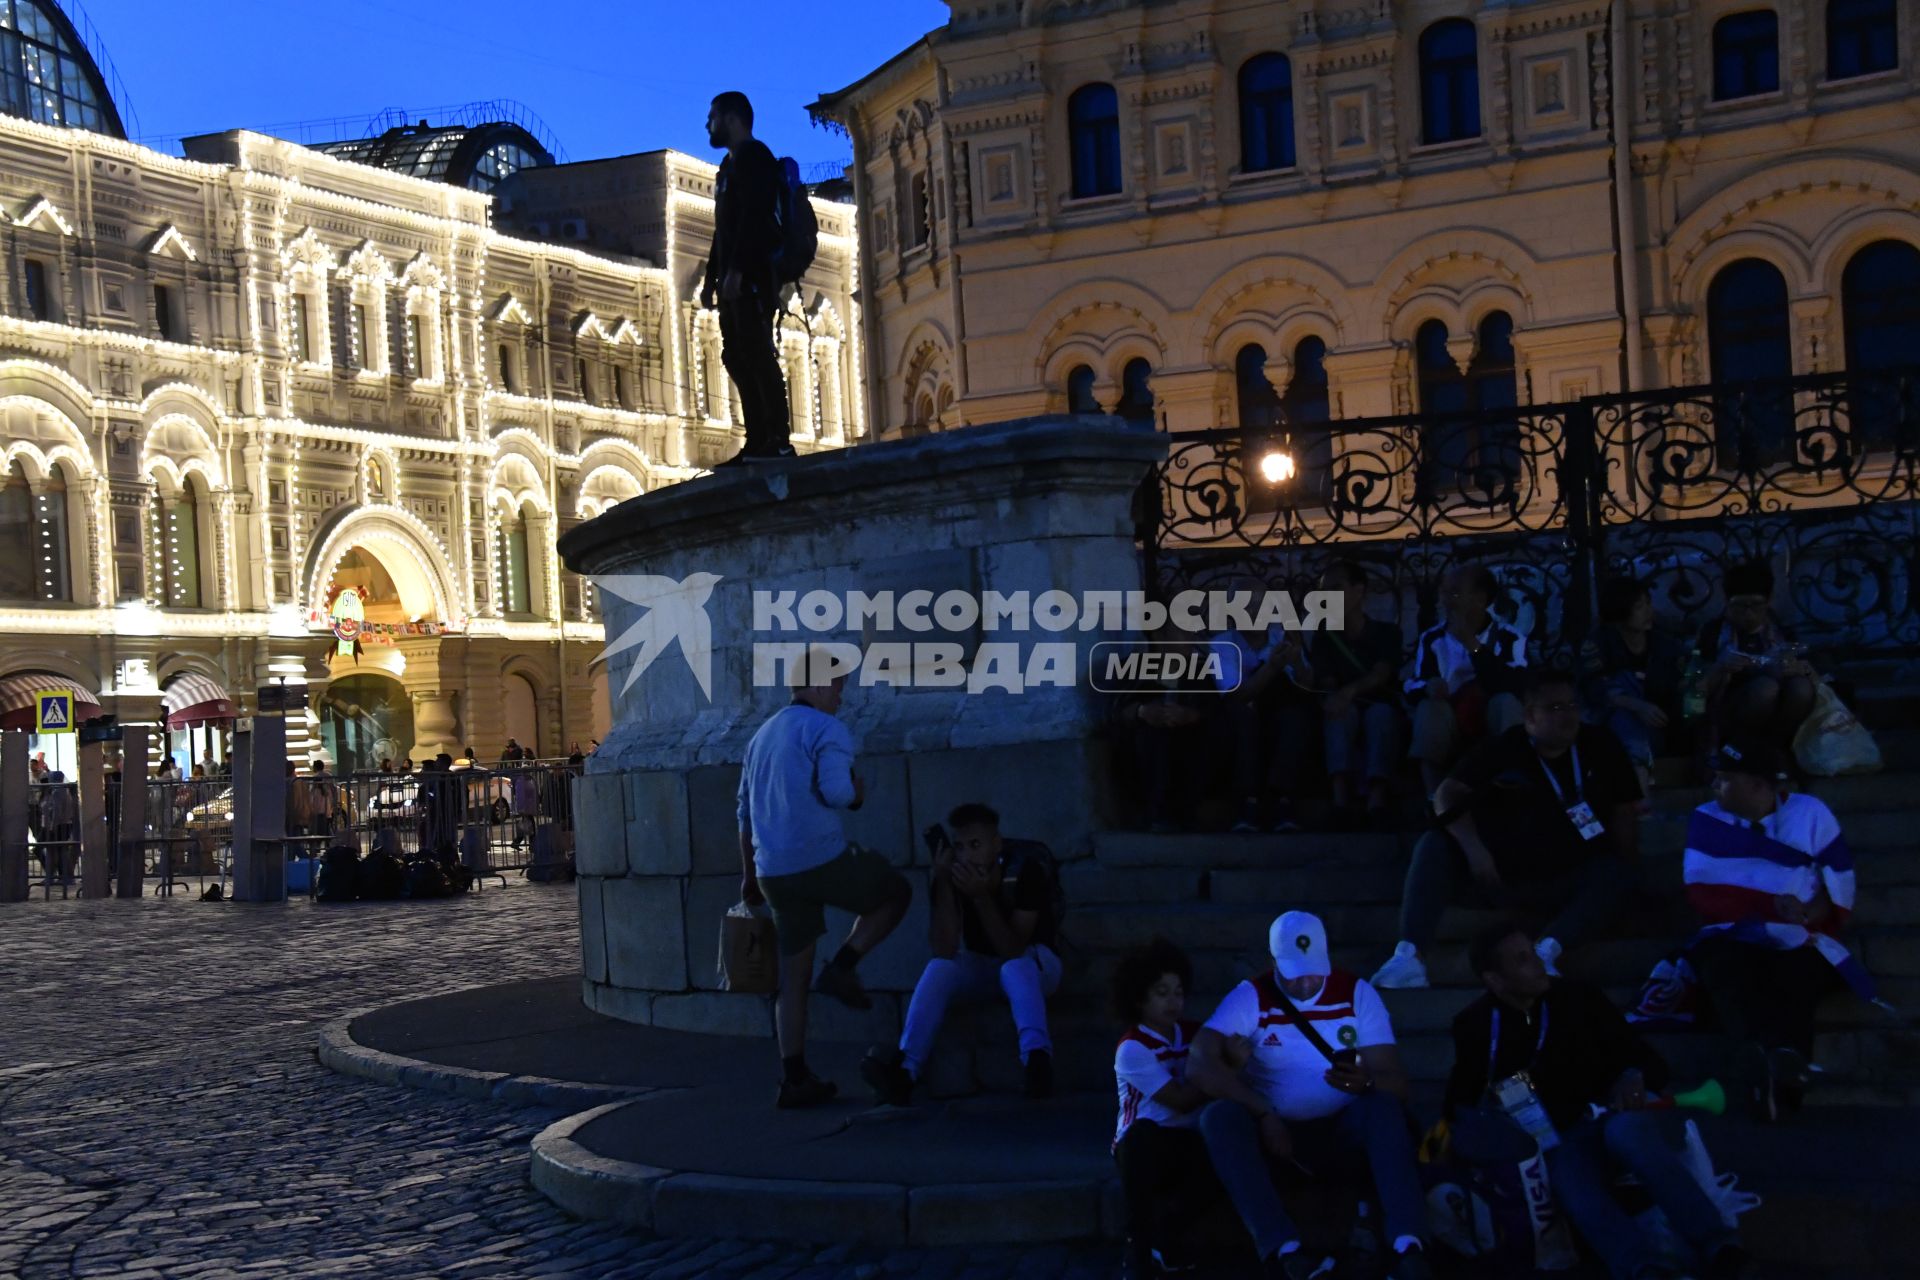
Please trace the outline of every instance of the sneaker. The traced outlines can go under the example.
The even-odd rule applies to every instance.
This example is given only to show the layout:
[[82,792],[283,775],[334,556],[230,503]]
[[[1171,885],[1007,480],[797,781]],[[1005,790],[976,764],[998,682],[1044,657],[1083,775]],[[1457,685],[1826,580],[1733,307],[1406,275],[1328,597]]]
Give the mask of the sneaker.
[[1371,985],[1378,989],[1425,989],[1430,985],[1426,968],[1412,943],[1402,940],[1396,947],[1393,957],[1372,976]]
[[1776,1111],[1781,1113],[1798,1112],[1803,1104],[1806,1090],[1811,1081],[1812,1071],[1806,1059],[1796,1050],[1785,1047],[1772,1049],[1767,1056],[1768,1070],[1773,1082]]
[[1557,962],[1562,953],[1562,946],[1556,939],[1546,937],[1539,940],[1536,946],[1536,953],[1542,962],[1548,976],[1556,978],[1562,976],[1557,966]]
[[1041,1100],[1052,1096],[1054,1085],[1053,1060],[1050,1052],[1046,1050],[1035,1050],[1029,1054],[1025,1064],[1025,1096],[1030,1099]]
[[1268,828],[1272,833],[1279,834],[1295,833],[1304,830],[1303,826],[1295,819],[1290,802],[1282,801],[1276,806],[1276,819]]
[[1315,1256],[1304,1249],[1298,1249],[1292,1252],[1274,1255],[1263,1261],[1262,1280],[1311,1280],[1332,1274],[1335,1261],[1331,1256]]
[[1236,834],[1253,834],[1261,831],[1260,808],[1258,801],[1249,800],[1244,805],[1241,818],[1229,829]]
[[1156,1248],[1151,1251],[1152,1260],[1162,1275],[1177,1274],[1195,1270],[1199,1264],[1198,1258],[1185,1249],[1170,1245],[1160,1248]]
[[912,1075],[904,1066],[901,1055],[897,1050],[889,1053],[876,1049],[870,1051],[863,1059],[860,1070],[863,1081],[873,1089],[877,1100],[882,1105],[900,1107],[909,1106],[914,1082]]
[[743,448],[740,452],[725,460],[716,464],[714,470],[745,465],[755,460],[754,456]]
[[1433,1273],[1426,1257],[1424,1249],[1416,1246],[1395,1255],[1394,1263],[1389,1273],[1390,1280],[1432,1280]]
[[1127,1243],[1120,1273],[1121,1280],[1157,1280],[1159,1273],[1155,1254],[1138,1241],[1130,1239]]
[[818,974],[814,989],[821,994],[831,997],[850,1009],[864,1011],[872,1008],[872,1001],[865,991],[857,972],[851,969],[830,964]]
[[782,1081],[775,1104],[778,1109],[802,1109],[821,1106],[837,1097],[837,1085],[810,1074],[803,1079],[796,1081]]

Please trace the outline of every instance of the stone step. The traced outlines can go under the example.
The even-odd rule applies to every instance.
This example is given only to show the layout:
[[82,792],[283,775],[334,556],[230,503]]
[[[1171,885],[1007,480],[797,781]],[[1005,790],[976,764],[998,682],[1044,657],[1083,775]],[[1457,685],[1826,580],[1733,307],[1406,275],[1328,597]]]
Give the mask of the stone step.
[[1224,834],[1212,833],[1157,835],[1151,833],[1110,831],[1095,835],[1093,861],[1110,868],[1164,868],[1206,870],[1229,868],[1329,867],[1403,862],[1415,833],[1404,837],[1395,834],[1355,833]]
[[[1224,903],[1255,904],[1304,903],[1326,905],[1397,904],[1402,895],[1406,857],[1396,859],[1251,868],[1223,867],[1111,866],[1097,859],[1085,859],[1062,866],[1062,887],[1071,909],[1131,904]],[[1920,847],[1864,849],[1856,845],[1854,850],[1861,890],[1859,910],[1863,923],[1920,923],[1920,880]],[[1643,856],[1643,891],[1651,898],[1677,898],[1683,887],[1680,849],[1646,850]]]

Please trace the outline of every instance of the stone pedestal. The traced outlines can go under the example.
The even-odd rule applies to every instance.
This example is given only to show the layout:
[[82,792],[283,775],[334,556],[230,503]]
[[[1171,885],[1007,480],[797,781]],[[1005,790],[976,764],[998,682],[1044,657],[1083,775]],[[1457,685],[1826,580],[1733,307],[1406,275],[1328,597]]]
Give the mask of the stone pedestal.
[[[755,593],[967,592],[970,596],[1123,593],[1142,585],[1131,507],[1140,481],[1165,448],[1164,437],[1102,418],[1036,418],[719,473],[632,500],[568,533],[560,546],[569,568],[598,578],[647,574],[681,583],[698,572],[717,576],[703,610],[711,628],[710,697],[675,640],[622,692],[642,645],[618,652],[608,663],[616,723],[576,787],[585,1002],[615,1017],[688,1029],[764,1034],[769,1026],[764,999],[716,992],[715,951],[720,918],[737,897],[740,872],[735,808],[740,762],[754,730],[789,699],[786,689],[755,684],[755,643],[815,640],[861,644],[955,639],[952,633],[843,627],[835,634],[756,629]],[[912,871],[916,906],[898,933],[861,968],[878,1006],[870,1019],[815,1002],[815,1036],[860,1039],[891,1034],[927,954],[923,831],[960,802],[984,801],[1001,811],[1005,833],[1046,840],[1063,859],[1081,855],[1108,808],[1104,699],[1086,686],[1085,657],[1096,642],[1122,638],[1121,631],[1035,628],[1024,631],[975,629],[965,644],[1012,644],[1024,658],[1036,643],[1071,643],[1079,662],[1071,686],[970,692],[963,688],[901,688],[850,681],[841,715],[857,743],[868,803],[846,819],[848,835]],[[601,587],[610,647],[648,611]],[[829,916],[830,944],[848,922]]]

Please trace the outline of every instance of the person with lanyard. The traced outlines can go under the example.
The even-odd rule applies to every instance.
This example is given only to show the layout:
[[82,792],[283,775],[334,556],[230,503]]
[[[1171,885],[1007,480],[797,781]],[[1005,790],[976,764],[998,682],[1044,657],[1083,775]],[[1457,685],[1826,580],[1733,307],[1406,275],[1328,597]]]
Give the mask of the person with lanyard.
[[1486,928],[1471,943],[1468,960],[1487,990],[1452,1022],[1455,1059],[1444,1099],[1457,1157],[1470,1160],[1476,1126],[1519,1130],[1543,1153],[1554,1197],[1615,1280],[1651,1280],[1673,1274],[1657,1260],[1652,1242],[1614,1196],[1613,1185],[1622,1172],[1632,1173],[1700,1263],[1708,1280],[1730,1280],[1748,1274],[1749,1258],[1716,1207],[1683,1162],[1665,1127],[1671,1106],[1658,1096],[1668,1083],[1667,1066],[1596,987],[1550,975],[1532,938],[1509,921]]
[[1322,1177],[1327,1172],[1362,1173],[1372,1184],[1393,1255],[1391,1280],[1429,1280],[1431,1273],[1424,1251],[1427,1211],[1416,1165],[1413,1129],[1407,1106],[1409,1087],[1384,1001],[1365,980],[1332,965],[1324,924],[1317,916],[1298,910],[1285,912],[1269,928],[1270,967],[1237,985],[1195,1036],[1187,1073],[1194,1083],[1218,1100],[1201,1111],[1199,1123],[1210,1160],[1254,1243],[1265,1280],[1310,1280],[1332,1268],[1321,1247],[1311,1248],[1282,1201],[1275,1179],[1276,1168]]
[[[1336,826],[1351,829],[1366,824],[1378,829],[1389,825],[1390,788],[1403,735],[1401,721],[1392,697],[1395,675],[1402,662],[1400,631],[1391,623],[1367,617],[1368,582],[1365,568],[1355,560],[1337,559],[1328,565],[1320,578],[1321,591],[1342,593],[1342,627],[1316,631],[1307,651],[1314,685],[1319,690],[1324,748]],[[1356,811],[1356,793],[1364,793],[1365,816]]]
[[1542,916],[1549,922],[1539,943],[1543,963],[1553,975],[1562,952],[1608,923],[1632,896],[1638,877],[1638,807],[1643,795],[1635,770],[1616,738],[1603,726],[1584,724],[1574,678],[1562,669],[1536,669],[1529,678],[1522,724],[1485,743],[1460,764],[1433,795],[1437,824],[1416,843],[1403,892],[1400,943],[1372,981],[1380,988],[1421,988],[1429,985],[1423,955],[1434,941],[1444,909],[1455,901]]

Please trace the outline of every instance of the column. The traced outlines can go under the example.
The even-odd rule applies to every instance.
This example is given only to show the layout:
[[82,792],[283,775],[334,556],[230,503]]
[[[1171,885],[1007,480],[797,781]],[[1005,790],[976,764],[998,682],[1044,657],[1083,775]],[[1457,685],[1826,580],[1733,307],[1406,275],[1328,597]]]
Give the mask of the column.
[[28,895],[28,762],[27,735],[23,730],[0,731],[0,903],[24,901]]
[[413,701],[415,737],[413,753],[416,762],[442,752],[452,755],[459,752],[461,745],[457,740],[458,721],[453,709],[452,694],[438,690],[410,692]]
[[77,750],[78,761],[80,860],[81,896],[88,898],[106,898],[109,894],[113,854],[109,848],[105,790],[104,743],[82,739]]
[[[146,813],[149,788],[146,784],[151,730],[144,724],[124,728],[122,744],[122,784],[120,788],[119,843],[116,866],[116,896],[123,899],[138,899],[144,894]],[[161,845],[162,860],[171,859],[172,847]]]

